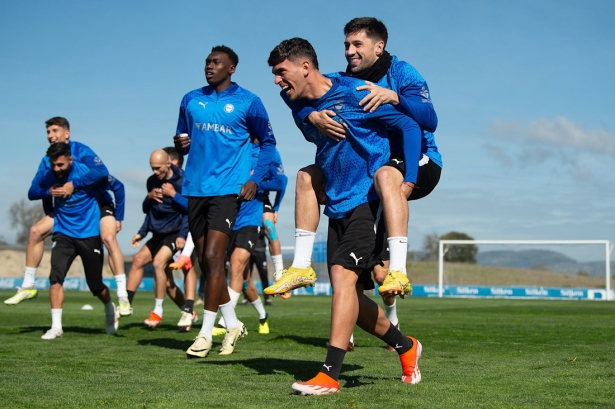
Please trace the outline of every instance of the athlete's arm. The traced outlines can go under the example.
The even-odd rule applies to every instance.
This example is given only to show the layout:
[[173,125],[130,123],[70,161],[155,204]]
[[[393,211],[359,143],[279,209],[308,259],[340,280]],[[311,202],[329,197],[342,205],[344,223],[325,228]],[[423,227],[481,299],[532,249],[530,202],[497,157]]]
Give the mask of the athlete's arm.
[[141,237],[141,239],[145,237],[147,234],[149,230],[150,218],[149,214],[146,214],[144,221],[142,225],[137,234],[137,235]]
[[[268,171],[270,163],[274,160],[276,150],[275,149],[276,141],[269,120],[267,113],[260,99],[255,99],[248,110],[247,117],[247,125],[248,131],[252,138],[258,140],[260,151],[257,163],[254,170],[249,180],[258,186]],[[255,192],[250,199],[254,197]]]
[[309,123],[313,125],[323,134],[337,141],[345,138],[346,130],[340,123],[332,119],[336,114],[334,111],[330,110],[317,111],[304,100],[300,100],[292,102],[287,98],[286,94],[283,90],[280,94],[284,101],[291,110],[294,118],[295,116],[302,123]]
[[391,140],[390,143],[400,145],[403,153],[406,164],[406,173],[404,177],[404,182],[416,183],[418,168],[421,152],[421,146],[422,132],[416,121],[392,108],[389,104],[378,109],[373,113],[368,114],[367,118],[371,120],[376,120],[390,128],[399,132],[389,132],[389,138],[401,138],[399,141]]
[[161,191],[163,195],[169,197],[176,203],[181,206],[186,211],[188,207],[188,199],[175,190],[175,188],[172,183],[167,183],[162,184]]
[[186,241],[189,231],[188,217],[187,213],[182,215],[182,222],[180,230],[178,234],[178,237],[182,238]]
[[124,185],[117,179],[109,174],[108,179],[108,190],[113,191],[115,202],[115,216],[116,220],[120,222],[124,220],[125,204],[125,194]]
[[273,206],[274,211],[278,211],[282,200],[284,196],[288,180],[287,175],[276,175],[276,177],[271,179],[265,180],[261,183],[260,187],[266,191],[276,191],[276,197]]
[[73,154],[75,160],[85,165],[89,170],[88,172],[81,176],[70,181],[75,189],[92,185],[104,178],[106,178],[109,174],[108,170],[100,158],[87,146],[79,143],[72,142],[70,143],[75,145]]
[[186,108],[188,104],[189,100],[187,95],[185,95],[182,100],[180,104],[178,120],[176,131],[176,133],[173,139],[176,150],[184,155],[188,154],[190,150],[190,138],[180,137],[180,134],[190,134],[186,117]]
[[48,166],[46,165],[45,158],[43,158],[32,181],[28,192],[28,196],[29,200],[36,200],[48,198],[52,198],[49,191],[50,186],[45,183],[45,179],[49,170]]
[[45,215],[52,217],[53,217],[54,210],[53,203],[53,199],[49,197],[50,198],[46,198],[42,199],[42,204]]

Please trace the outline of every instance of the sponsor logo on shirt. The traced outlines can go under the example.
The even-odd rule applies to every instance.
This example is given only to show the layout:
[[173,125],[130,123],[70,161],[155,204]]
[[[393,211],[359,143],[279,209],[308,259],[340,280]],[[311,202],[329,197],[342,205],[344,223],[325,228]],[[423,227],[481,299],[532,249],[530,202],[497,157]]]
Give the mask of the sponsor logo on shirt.
[[195,125],[199,130],[204,131],[209,131],[220,132],[229,134],[233,134],[231,126],[226,126],[222,124],[204,123],[195,123]]

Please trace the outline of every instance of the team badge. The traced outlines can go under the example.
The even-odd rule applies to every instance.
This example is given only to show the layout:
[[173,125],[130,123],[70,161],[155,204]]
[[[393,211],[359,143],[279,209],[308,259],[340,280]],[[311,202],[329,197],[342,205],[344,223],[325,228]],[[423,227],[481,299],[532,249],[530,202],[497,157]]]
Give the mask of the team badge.
[[227,113],[232,113],[234,110],[234,106],[231,104],[226,104],[224,107],[224,111]]
[[334,105],[334,109],[337,111],[339,111],[343,110],[344,106],[343,102],[341,101],[337,101]]

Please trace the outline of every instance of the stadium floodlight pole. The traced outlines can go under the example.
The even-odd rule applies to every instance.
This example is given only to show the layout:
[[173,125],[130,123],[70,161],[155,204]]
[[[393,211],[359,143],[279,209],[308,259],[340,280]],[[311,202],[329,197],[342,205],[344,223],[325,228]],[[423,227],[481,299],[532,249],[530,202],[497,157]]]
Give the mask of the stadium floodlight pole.
[[443,296],[443,283],[444,271],[443,267],[444,257],[444,244],[515,244],[519,245],[528,244],[559,245],[559,244],[594,245],[605,244],[605,255],[606,295],[605,300],[612,300],[610,283],[611,279],[610,259],[610,255],[613,249],[613,245],[607,240],[439,240],[439,285],[438,294],[441,299]]

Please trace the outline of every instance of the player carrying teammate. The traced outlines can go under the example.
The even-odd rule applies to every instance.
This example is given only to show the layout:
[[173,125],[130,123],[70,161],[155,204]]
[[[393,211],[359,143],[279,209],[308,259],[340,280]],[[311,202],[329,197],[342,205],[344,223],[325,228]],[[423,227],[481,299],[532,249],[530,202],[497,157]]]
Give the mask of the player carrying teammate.
[[[319,74],[316,53],[307,40],[296,38],[281,42],[271,53],[268,62],[275,77],[275,83],[282,88],[282,96],[292,102],[303,98],[316,110],[335,110],[337,117],[349,131],[344,141],[336,142],[320,133],[315,127],[304,123],[294,114],[295,121],[307,140],[317,144],[316,160],[324,174],[326,197],[325,214],[330,218],[327,255],[333,292],[331,315],[331,331],[327,356],[320,372],[310,381],[293,383],[293,390],[303,394],[325,394],[339,391],[339,375],[349,339],[355,325],[380,338],[387,344],[396,348],[401,359],[404,382],[417,383],[421,380],[417,364],[421,349],[420,343],[412,337],[406,337],[386,319],[382,310],[369,298],[363,294],[364,286],[372,281],[369,273],[373,265],[376,240],[374,227],[377,223],[379,200],[373,186],[373,174],[389,159],[387,128],[399,129],[402,133],[404,141],[412,145],[417,158],[420,151],[420,131],[416,123],[387,106],[370,113],[364,113],[358,103],[366,94],[355,89],[364,82],[344,76],[328,78]],[[416,179],[416,173],[410,170],[409,179]]]
[[[116,238],[117,233],[121,230],[121,224],[124,214],[124,188],[121,182],[108,174],[108,170],[98,156],[88,146],[70,140],[70,125],[67,119],[60,117],[54,117],[46,121],[47,137],[50,144],[59,143],[68,144],[74,161],[85,165],[89,170],[82,176],[73,178],[67,182],[64,187],[70,195],[76,189],[97,184],[99,190],[98,199],[101,217],[100,222],[100,231],[103,242],[109,253],[109,262],[116,282],[119,301],[119,309],[121,313],[126,313],[130,307],[127,296],[123,256]],[[49,160],[46,155],[41,161],[36,175],[32,182],[29,193],[30,201],[35,197],[43,197],[43,205],[46,215],[31,227],[26,250],[26,265],[22,285],[14,296],[4,301],[8,305],[16,305],[23,301],[37,297],[37,290],[35,286],[35,274],[44,254],[44,241],[52,232],[54,222],[53,207],[50,194],[41,184],[43,178],[50,169]],[[114,191],[115,205],[107,191],[109,190]]]
[[[72,161],[71,148],[65,143],[55,143],[50,146],[47,152],[51,169],[43,176],[41,183],[54,199],[54,209],[53,244],[51,257],[50,288],[50,296],[52,323],[51,329],[43,335],[41,339],[49,340],[61,337],[63,333],[62,320],[62,308],[64,300],[63,281],[76,255],[81,257],[83,263],[87,284],[93,295],[97,296],[104,304],[106,329],[107,334],[115,334],[117,327],[117,319],[115,307],[111,301],[109,290],[102,281],[103,253],[99,227],[100,211],[97,199],[97,187],[93,185],[85,185],[69,194],[65,186],[68,180],[74,180],[87,174],[89,170],[86,165]],[[43,199],[44,195],[33,199]]]
[[[225,355],[233,352],[237,340],[246,333],[245,327],[237,318],[228,292],[224,268],[224,257],[239,208],[239,200],[252,200],[272,160],[275,147],[275,140],[265,108],[258,97],[230,80],[238,63],[236,52],[225,46],[216,46],[205,60],[205,75],[208,85],[190,92],[182,99],[174,143],[177,149],[184,154],[189,154],[184,177],[183,194],[187,196],[190,231],[196,246],[201,269],[206,275],[204,315],[201,331],[186,353],[189,357],[205,357],[212,347],[212,333],[218,308],[224,318],[227,326],[227,331],[219,353]],[[261,149],[257,165],[251,176],[251,140],[258,140]]]
[[[144,322],[147,326],[156,327],[162,320],[165,291],[180,309],[184,305],[185,301],[182,291],[175,285],[173,277],[166,269],[176,250],[183,247],[188,233],[187,208],[187,201],[182,195],[182,171],[171,163],[168,154],[162,150],[155,150],[150,157],[150,165],[154,174],[148,178],[147,183],[148,196],[143,204],[143,209],[146,214],[144,222],[141,228],[131,241],[131,246],[138,247],[142,239],[150,232],[154,235],[135,256],[128,277],[128,295],[131,303],[137,288],[141,281],[143,268],[148,263],[152,261],[155,273],[155,308]],[[150,192],[156,192],[150,200]]]

